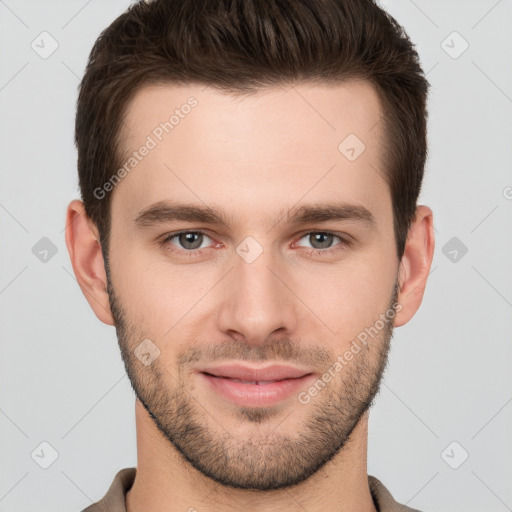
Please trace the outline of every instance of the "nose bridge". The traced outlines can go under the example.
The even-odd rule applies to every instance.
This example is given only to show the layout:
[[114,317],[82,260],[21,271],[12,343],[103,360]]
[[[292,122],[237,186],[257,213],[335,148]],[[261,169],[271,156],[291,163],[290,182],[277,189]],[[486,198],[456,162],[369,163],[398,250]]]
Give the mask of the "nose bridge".
[[286,281],[285,275],[279,278],[279,271],[272,252],[268,250],[263,251],[263,247],[249,237],[237,247],[237,254],[233,254],[233,268],[224,284],[223,297],[219,313],[219,328],[226,332],[230,331],[239,333],[247,342],[256,343],[262,343],[276,330],[281,329],[289,334],[296,328],[295,307],[293,301],[293,296],[281,280]]

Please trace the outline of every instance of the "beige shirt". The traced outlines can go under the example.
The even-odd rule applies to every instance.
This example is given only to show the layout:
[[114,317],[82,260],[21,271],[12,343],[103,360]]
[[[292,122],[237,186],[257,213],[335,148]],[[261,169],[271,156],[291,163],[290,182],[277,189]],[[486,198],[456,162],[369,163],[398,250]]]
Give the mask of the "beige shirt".
[[[125,500],[125,496],[127,492],[131,487],[134,481],[136,473],[136,468],[124,468],[117,473],[108,491],[102,499],[86,508],[81,512],[126,512]],[[378,479],[368,474],[369,488],[376,508],[378,512],[421,512],[400,504],[395,501],[390,493]]]

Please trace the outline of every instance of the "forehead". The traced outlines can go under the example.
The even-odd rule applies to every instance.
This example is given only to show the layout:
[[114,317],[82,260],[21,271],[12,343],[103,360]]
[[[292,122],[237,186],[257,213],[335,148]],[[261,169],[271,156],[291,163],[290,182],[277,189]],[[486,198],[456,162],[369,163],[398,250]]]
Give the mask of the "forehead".
[[263,89],[251,94],[232,94],[201,85],[153,85],[144,87],[136,93],[127,110],[121,135],[125,170],[124,177],[114,190],[113,202],[131,214],[153,203],[169,198],[198,203],[231,205],[235,207],[270,212],[296,203],[304,197],[312,201],[348,200],[385,207],[390,200],[381,159],[383,129],[381,104],[377,92],[369,82],[358,80],[335,85],[323,85],[308,83]]

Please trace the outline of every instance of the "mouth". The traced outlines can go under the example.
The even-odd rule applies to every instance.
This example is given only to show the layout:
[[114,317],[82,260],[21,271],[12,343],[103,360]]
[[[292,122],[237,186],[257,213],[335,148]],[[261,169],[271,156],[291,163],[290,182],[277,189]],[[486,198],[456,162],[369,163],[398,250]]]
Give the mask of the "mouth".
[[213,392],[219,396],[239,406],[254,407],[261,407],[274,405],[298,392],[314,378],[314,374],[310,371],[290,366],[274,365],[258,368],[232,364],[206,368],[198,372],[199,377],[207,384],[208,391]]
[[205,368],[200,371],[215,377],[232,379],[250,383],[259,382],[270,382],[303,377],[305,375],[311,373],[310,371],[291,366],[279,364],[274,364],[261,367],[254,367],[238,364],[224,364]]
[[281,381],[286,379],[275,380],[255,381],[250,381],[233,378],[218,376],[210,374],[206,372],[204,372],[205,374],[215,378],[226,378],[232,381],[233,382],[239,382],[244,384],[261,385],[266,385]]

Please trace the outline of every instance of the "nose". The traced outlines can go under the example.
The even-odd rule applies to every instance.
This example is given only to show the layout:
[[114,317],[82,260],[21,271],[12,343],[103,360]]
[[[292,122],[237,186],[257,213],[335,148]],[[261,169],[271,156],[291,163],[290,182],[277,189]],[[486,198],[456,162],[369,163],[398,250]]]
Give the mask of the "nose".
[[263,344],[271,335],[290,336],[294,333],[297,323],[297,304],[293,293],[287,285],[287,277],[285,269],[277,264],[271,253],[263,252],[256,260],[249,263],[235,253],[233,258],[234,267],[224,279],[219,293],[221,297],[217,318],[219,330],[233,338],[248,344],[259,345]]

